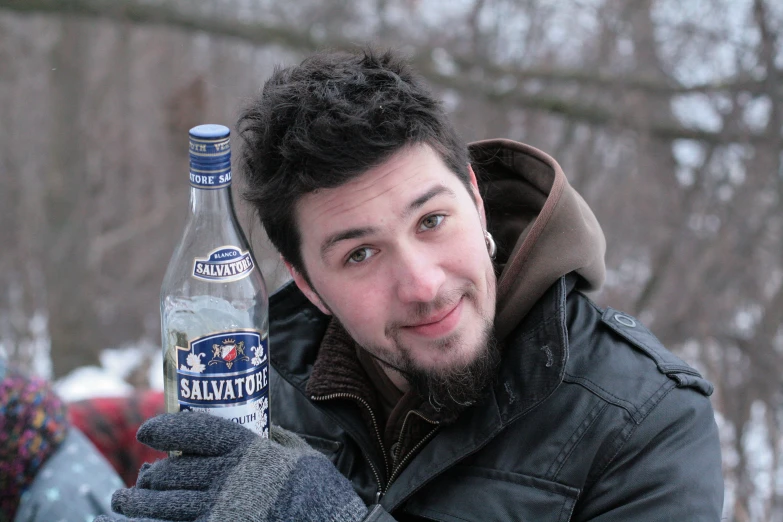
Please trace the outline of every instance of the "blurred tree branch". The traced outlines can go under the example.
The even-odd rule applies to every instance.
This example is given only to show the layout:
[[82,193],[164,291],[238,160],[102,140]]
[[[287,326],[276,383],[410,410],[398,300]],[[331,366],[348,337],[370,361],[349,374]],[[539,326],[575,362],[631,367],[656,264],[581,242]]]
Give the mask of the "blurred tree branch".
[[[687,139],[715,144],[738,141],[754,143],[766,139],[763,135],[748,132],[738,133],[716,132],[669,123],[635,120],[630,116],[605,107],[582,104],[567,97],[549,94],[532,94],[520,84],[548,82],[603,88],[619,85],[627,89],[662,95],[745,91],[753,95],[769,92],[766,79],[743,78],[686,86],[644,77],[627,77],[604,74],[594,70],[563,70],[532,68],[519,69],[464,56],[453,56],[458,72],[451,74],[440,74],[433,58],[434,47],[418,46],[412,61],[430,81],[441,87],[454,89],[461,93],[480,97],[492,103],[506,106],[511,103],[520,107],[552,113],[567,119],[598,126],[611,125],[640,130],[662,140]],[[317,39],[307,31],[287,26],[219,17],[199,9],[186,9],[178,2],[145,2],[141,0],[0,0],[0,9],[24,13],[43,13],[101,18],[144,25],[162,25],[237,39],[258,45],[280,45],[290,49],[307,52],[322,47],[356,47],[355,41],[329,36]],[[498,82],[511,83],[513,88],[498,88]]]
[[[578,84],[601,88],[618,85],[626,89],[645,91],[651,94],[669,95],[745,91],[755,95],[765,93],[766,79],[742,78],[731,78],[720,81],[687,85],[671,82],[663,82],[658,79],[641,75],[633,76],[622,76],[604,73],[594,70],[537,68],[520,69],[490,63],[480,65],[486,74],[490,74],[498,78],[511,77],[520,82],[536,80]],[[468,57],[455,57],[455,63],[462,68],[467,70],[478,64]],[[4,1],[0,1],[1,7]]]
[[15,11],[21,13],[48,13],[63,15],[104,18],[124,22],[130,22],[145,25],[164,25],[191,31],[200,31],[215,35],[236,38],[257,44],[279,44],[291,48],[304,50],[316,48],[317,44],[310,36],[297,30],[256,22],[250,23],[228,18],[218,18],[197,9],[187,10],[181,8],[179,3],[171,2],[161,2],[151,3],[138,0],[0,0],[0,9]]

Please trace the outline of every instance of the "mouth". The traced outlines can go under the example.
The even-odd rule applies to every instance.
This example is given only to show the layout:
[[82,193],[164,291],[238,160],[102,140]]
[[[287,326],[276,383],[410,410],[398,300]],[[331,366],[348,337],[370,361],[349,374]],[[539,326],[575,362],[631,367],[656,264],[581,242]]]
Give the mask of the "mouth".
[[438,338],[449,334],[455,329],[459,322],[463,305],[464,295],[454,306],[439,312],[415,324],[403,326],[402,330],[422,337],[433,338]]

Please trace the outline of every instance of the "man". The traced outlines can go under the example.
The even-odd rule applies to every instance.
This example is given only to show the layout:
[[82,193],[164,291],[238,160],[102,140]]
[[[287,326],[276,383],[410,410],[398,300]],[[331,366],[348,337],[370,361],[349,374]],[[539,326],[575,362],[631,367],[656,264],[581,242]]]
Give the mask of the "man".
[[604,238],[590,208],[568,184],[557,162],[534,148],[502,139],[463,146],[439,104],[395,53],[318,53],[295,67],[276,71],[240,119],[248,200],[255,206],[268,236],[282,256],[294,280],[271,297],[272,419],[286,430],[274,429],[270,443],[233,424],[196,413],[155,418],[141,428],[138,439],[158,449],[183,451],[183,455],[143,468],[136,488],[115,494],[114,509],[129,516],[184,520],[287,520],[598,521],[719,520],[723,493],[718,435],[709,399],[713,387],[663,346],[637,319],[609,308],[602,311],[581,293],[599,287],[604,277]]

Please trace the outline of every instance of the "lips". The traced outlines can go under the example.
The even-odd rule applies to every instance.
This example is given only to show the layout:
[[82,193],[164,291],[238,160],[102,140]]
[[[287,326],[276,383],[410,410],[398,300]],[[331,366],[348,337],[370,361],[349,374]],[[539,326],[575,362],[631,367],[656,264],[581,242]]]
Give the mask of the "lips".
[[454,306],[431,316],[416,324],[403,327],[403,330],[422,337],[435,338],[442,337],[452,332],[456,327],[459,322],[461,316],[463,301],[462,297]]

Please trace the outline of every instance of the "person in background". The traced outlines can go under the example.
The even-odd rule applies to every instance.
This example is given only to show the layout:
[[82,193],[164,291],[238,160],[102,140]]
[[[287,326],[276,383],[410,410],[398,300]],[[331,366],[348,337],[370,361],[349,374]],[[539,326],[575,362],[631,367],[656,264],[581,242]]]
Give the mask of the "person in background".
[[89,440],[68,421],[66,407],[44,379],[26,376],[20,371],[9,366],[4,359],[0,357],[0,522],[90,522],[100,515],[111,512],[110,503],[112,492],[123,485],[122,480]]

